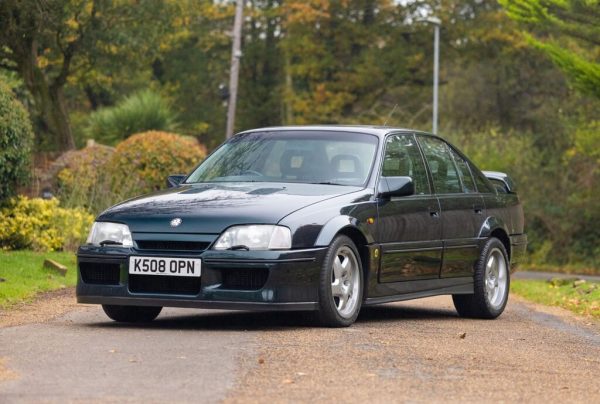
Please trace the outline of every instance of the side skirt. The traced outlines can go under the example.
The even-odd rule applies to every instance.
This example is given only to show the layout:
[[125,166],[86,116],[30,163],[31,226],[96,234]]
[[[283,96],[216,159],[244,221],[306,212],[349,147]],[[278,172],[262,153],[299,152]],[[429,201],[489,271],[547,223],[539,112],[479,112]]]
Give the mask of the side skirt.
[[[368,298],[362,304],[367,306],[398,301],[410,300],[440,295],[461,294],[474,294],[473,278],[469,277],[460,277],[462,278],[438,279],[400,282],[393,284],[386,284],[389,288],[385,296],[381,296]],[[397,293],[390,294],[392,290]]]

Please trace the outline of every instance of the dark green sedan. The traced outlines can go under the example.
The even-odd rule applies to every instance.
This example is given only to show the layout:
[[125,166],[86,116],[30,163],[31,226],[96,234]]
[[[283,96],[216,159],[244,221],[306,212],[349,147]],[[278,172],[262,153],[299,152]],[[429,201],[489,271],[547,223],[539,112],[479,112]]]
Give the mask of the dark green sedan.
[[508,298],[511,269],[523,254],[527,244],[522,207],[511,179],[504,173],[479,171],[458,149],[436,136],[411,130],[383,127],[341,126],[302,126],[257,129],[240,133],[218,148],[190,174],[169,176],[168,189],[126,201],[99,214],[86,243],[79,248],[77,298],[80,303],[101,304],[110,319],[127,322],[152,321],[164,307],[212,308],[242,310],[313,310],[321,323],[328,326],[351,326],[363,306],[444,294],[451,295],[460,316],[494,319],[502,313]]

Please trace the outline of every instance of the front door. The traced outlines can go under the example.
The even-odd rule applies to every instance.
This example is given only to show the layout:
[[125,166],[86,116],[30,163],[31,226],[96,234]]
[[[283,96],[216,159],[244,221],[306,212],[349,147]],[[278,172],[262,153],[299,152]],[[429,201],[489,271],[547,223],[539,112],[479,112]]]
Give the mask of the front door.
[[382,250],[381,265],[379,275],[379,282],[384,283],[412,280],[438,278],[441,264],[442,253],[440,207],[437,198],[432,194],[424,162],[413,134],[398,134],[389,136],[386,140],[382,177],[391,176],[411,176],[415,186],[415,194],[411,196],[393,198],[380,201],[378,207],[378,237]]

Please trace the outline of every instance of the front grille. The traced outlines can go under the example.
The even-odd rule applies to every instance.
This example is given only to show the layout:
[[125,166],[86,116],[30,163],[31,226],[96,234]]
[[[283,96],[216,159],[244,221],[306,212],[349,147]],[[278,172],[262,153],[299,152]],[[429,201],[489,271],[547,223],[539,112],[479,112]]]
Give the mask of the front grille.
[[134,293],[172,294],[185,295],[196,295],[200,292],[201,284],[200,277],[186,277],[166,276],[144,275],[129,275],[129,290]]
[[210,244],[209,242],[191,241],[174,241],[152,240],[137,240],[136,243],[138,249],[145,250],[163,250],[186,251],[203,251],[207,249]]
[[222,282],[221,289],[242,290],[258,290],[264,287],[269,274],[269,269],[248,269],[229,268],[225,269],[222,269]]
[[118,285],[120,278],[120,265],[112,263],[110,264],[105,263],[81,262],[79,265],[81,276],[84,283],[103,285]]

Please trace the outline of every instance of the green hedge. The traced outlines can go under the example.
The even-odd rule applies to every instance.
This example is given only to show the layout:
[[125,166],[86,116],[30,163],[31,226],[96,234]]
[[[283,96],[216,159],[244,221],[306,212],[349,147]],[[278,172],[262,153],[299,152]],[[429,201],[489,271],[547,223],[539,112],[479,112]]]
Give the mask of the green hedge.
[[33,139],[33,133],[28,113],[24,107],[15,97],[11,90],[7,85],[0,81],[0,203],[15,195],[17,186],[24,184],[29,180],[30,172],[31,154],[31,150]]

